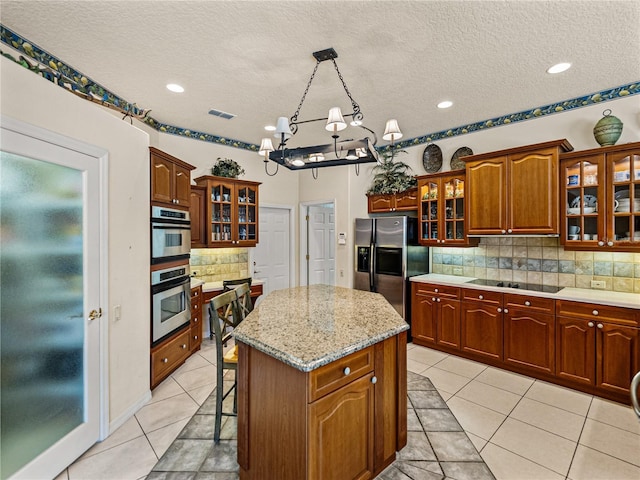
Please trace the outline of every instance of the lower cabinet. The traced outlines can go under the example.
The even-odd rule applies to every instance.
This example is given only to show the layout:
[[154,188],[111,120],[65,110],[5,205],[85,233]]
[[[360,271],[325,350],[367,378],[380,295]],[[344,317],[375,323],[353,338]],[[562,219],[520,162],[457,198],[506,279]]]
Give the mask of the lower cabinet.
[[238,463],[240,467],[240,479],[255,479],[276,478],[283,480],[357,479],[362,480],[373,478],[395,460],[396,454],[407,443],[406,340],[408,335],[404,332],[306,373],[298,370],[245,344],[239,343],[238,400]]
[[426,284],[414,282],[412,286],[413,295],[412,308],[412,335],[415,343],[424,345],[433,344],[456,350],[460,348],[460,288],[438,285]]
[[190,356],[191,352],[189,346],[190,328],[189,327],[177,333],[174,337],[151,349],[151,388],[154,388],[169,375]]
[[202,285],[191,289],[191,310],[190,333],[190,349],[193,354],[198,350],[199,350],[202,342],[203,327],[202,323],[203,315],[202,311],[203,309],[203,298]]
[[460,345],[462,351],[478,357],[487,357],[494,360],[503,360],[503,336],[502,293],[494,292],[489,292],[473,289],[462,289],[463,295],[461,319],[461,338]]
[[557,319],[556,352],[557,376],[575,383],[594,387],[599,391],[628,397],[631,379],[640,368],[640,328],[628,325],[620,325],[624,322],[635,323],[624,318],[635,313],[626,309],[614,309],[597,305],[577,304],[570,302],[562,302]]
[[[636,372],[640,371],[640,310],[541,297],[464,288],[417,282],[412,282],[412,319],[411,332],[414,343],[435,348],[496,366],[553,382],[624,403],[629,403],[630,383]],[[460,300],[453,299],[447,295],[455,297],[458,291]]]

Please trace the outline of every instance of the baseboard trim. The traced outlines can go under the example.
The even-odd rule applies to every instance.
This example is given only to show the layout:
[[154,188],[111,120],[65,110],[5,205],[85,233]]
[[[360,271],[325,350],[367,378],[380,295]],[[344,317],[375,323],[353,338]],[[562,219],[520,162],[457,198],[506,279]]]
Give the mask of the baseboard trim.
[[139,410],[150,401],[152,397],[151,390],[147,390],[143,396],[136,402],[129,407],[128,409],[115,419],[109,423],[109,427],[107,436],[100,440],[103,440],[125,423],[128,420]]

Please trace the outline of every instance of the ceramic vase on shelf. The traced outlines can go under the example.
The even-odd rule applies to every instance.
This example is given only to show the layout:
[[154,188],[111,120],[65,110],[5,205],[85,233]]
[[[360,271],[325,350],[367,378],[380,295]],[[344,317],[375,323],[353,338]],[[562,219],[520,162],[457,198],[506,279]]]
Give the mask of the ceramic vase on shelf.
[[611,110],[607,109],[603,113],[604,116],[594,125],[593,133],[596,140],[601,146],[610,146],[615,144],[622,134],[623,124],[619,119],[611,114]]

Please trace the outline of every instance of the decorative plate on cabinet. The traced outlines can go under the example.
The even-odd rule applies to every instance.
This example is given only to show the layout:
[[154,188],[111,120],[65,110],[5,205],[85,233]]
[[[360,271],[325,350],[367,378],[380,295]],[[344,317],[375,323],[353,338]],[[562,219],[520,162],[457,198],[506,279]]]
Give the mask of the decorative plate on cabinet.
[[473,151],[468,147],[461,147],[455,151],[450,161],[450,166],[451,170],[465,169],[466,163],[460,159],[463,157],[473,155]]
[[423,167],[427,173],[434,173],[439,171],[442,165],[443,158],[441,149],[435,144],[428,144],[423,153]]

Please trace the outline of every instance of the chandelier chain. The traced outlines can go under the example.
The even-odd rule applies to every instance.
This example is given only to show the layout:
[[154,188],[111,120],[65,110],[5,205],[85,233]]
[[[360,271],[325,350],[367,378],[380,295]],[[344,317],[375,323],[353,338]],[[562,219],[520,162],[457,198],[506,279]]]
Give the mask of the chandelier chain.
[[359,104],[355,101],[350,93],[336,62],[334,58],[331,59],[334,65],[336,71],[345,91],[352,104],[352,106],[354,110],[354,114],[360,113],[360,109]]
[[304,92],[297,108],[294,114],[291,118],[291,123],[296,123],[301,108],[305,100],[307,94],[309,90],[318,68],[320,61],[317,62]]

